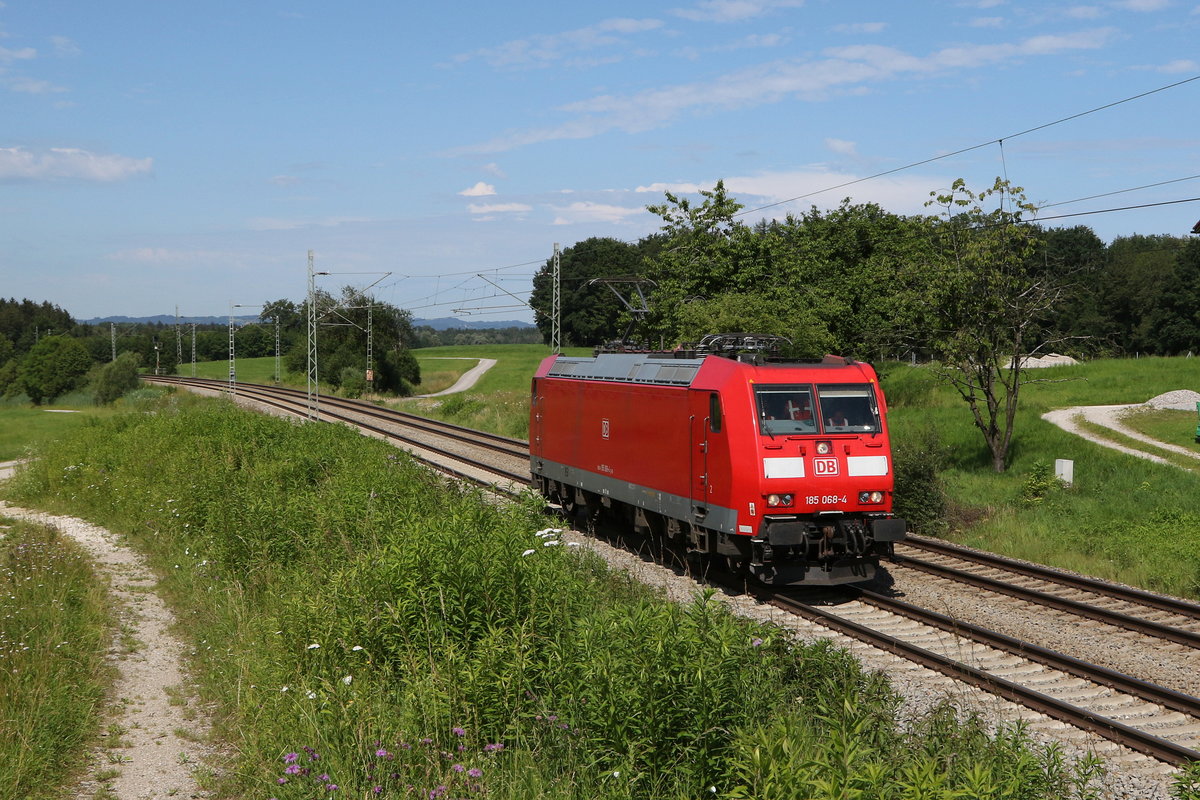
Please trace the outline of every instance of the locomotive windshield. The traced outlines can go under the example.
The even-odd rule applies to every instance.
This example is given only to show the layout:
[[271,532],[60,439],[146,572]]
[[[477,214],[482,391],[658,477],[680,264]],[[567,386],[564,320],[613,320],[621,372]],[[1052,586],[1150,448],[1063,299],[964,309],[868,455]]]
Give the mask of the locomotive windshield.
[[818,392],[820,400],[822,422],[826,432],[836,432],[877,433],[881,430],[874,391],[870,385],[818,385]]
[[815,433],[817,429],[816,419],[813,411],[814,406],[811,386],[782,385],[760,386],[756,387],[757,404],[761,429],[763,434],[773,435],[803,433]]
[[[758,385],[755,389],[760,428],[763,435],[814,434],[820,430],[827,433],[849,432],[858,433],[876,433],[881,430],[873,388],[867,384],[829,384],[816,386],[815,399],[812,385]],[[820,408],[819,416],[813,411]]]

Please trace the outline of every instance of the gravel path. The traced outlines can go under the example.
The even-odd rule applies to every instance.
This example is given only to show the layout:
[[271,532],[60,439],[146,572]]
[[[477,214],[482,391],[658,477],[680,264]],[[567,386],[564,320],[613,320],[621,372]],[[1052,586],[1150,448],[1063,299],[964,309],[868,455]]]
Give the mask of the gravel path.
[[473,387],[481,377],[497,363],[496,359],[480,358],[476,366],[468,370],[450,387],[437,393],[413,396],[417,398],[430,398],[462,392]]
[[1107,428],[1130,438],[1163,450],[1193,458],[1200,459],[1200,454],[1186,448],[1152,439],[1124,424],[1123,418],[1131,412],[1141,409],[1160,409],[1195,410],[1200,394],[1190,390],[1177,390],[1157,396],[1142,404],[1084,406],[1053,410],[1042,415],[1042,418],[1069,432],[1101,445],[1131,455],[1158,463],[1174,466],[1179,466],[1160,456],[1111,441],[1086,429],[1080,424],[1081,420]]
[[[184,644],[170,632],[176,619],[154,591],[156,580],[139,554],[120,544],[111,532],[76,518],[52,515],[0,503],[0,514],[54,527],[84,547],[108,581],[119,606],[119,631],[111,644],[107,659],[119,673],[109,698],[109,706],[101,725],[103,742],[90,753],[88,769],[79,784],[70,788],[72,800],[89,800],[101,795],[123,800],[158,800],[168,798],[206,798],[211,796],[199,787],[194,770],[209,756],[207,720],[196,706],[182,668]],[[0,467],[0,479],[6,477],[7,470]]]

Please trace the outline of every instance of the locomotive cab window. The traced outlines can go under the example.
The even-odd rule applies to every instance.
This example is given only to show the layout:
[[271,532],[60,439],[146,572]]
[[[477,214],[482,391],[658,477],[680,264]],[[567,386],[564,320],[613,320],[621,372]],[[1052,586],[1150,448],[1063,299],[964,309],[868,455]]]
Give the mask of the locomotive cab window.
[[761,433],[765,435],[779,435],[813,433],[817,432],[817,425],[811,385],[758,385],[755,390],[758,415]]
[[709,400],[710,409],[709,413],[710,427],[711,432],[716,433],[721,432],[722,426],[722,414],[719,394],[715,393],[710,393]]
[[879,415],[874,391],[870,384],[854,384],[852,385],[818,385],[817,390],[820,402],[822,427],[825,432],[879,433],[880,429]]

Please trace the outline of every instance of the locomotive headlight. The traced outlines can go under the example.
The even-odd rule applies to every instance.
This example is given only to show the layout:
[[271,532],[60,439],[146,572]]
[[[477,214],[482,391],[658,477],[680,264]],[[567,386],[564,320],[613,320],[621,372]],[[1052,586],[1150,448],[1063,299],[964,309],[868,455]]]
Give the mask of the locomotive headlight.
[[859,492],[859,500],[860,504],[878,504],[883,502],[884,493],[880,491]]
[[766,497],[766,502],[769,507],[789,507],[794,503],[794,498],[792,494],[771,494]]
[[816,452],[820,455],[829,455],[832,451],[832,443],[829,441],[818,441],[816,444]]

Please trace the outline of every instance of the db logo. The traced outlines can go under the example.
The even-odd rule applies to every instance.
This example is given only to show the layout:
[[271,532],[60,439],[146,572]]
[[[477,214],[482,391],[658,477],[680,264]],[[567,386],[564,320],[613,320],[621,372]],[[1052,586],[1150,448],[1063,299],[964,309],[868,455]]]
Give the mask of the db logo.
[[839,474],[838,462],[836,458],[813,458],[813,472],[815,476],[835,476]]
[[610,420],[605,417],[602,421],[602,438],[606,440],[610,439]]

